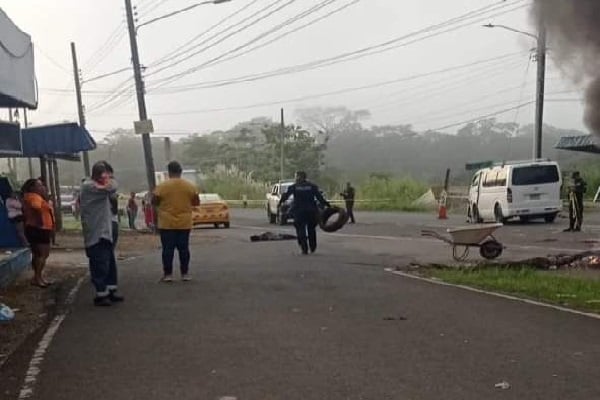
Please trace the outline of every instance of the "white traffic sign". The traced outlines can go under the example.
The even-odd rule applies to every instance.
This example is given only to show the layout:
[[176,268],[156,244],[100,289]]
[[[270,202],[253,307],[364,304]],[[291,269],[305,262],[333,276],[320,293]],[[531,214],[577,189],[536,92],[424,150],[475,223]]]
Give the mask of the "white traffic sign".
[[150,134],[154,132],[153,122],[150,118],[150,120],[139,121],[135,121],[134,124],[134,130],[136,134]]

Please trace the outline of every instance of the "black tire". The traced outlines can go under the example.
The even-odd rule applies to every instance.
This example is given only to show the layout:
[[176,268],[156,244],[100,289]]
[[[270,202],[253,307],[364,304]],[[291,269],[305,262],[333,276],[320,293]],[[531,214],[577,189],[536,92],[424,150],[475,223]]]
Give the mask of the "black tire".
[[215,223],[214,226],[215,229],[219,229],[220,225],[217,223]]
[[223,224],[223,225],[225,229],[229,229],[230,227],[230,222],[227,222]]
[[472,219],[473,223],[477,223],[478,224],[483,222],[479,214],[478,209],[476,205],[473,205],[472,214]]
[[519,218],[522,223],[526,223],[530,222],[531,218],[528,216],[520,216]]
[[270,224],[275,224],[276,222],[276,215],[272,213],[271,213],[270,209],[267,209],[267,214],[268,220]]
[[504,224],[507,220],[503,215],[503,213],[500,205],[498,204],[496,204],[494,208],[494,212],[495,220],[497,223],[501,223]]
[[503,245],[495,240],[490,240],[480,245],[480,255],[484,258],[490,260],[496,259],[502,254],[503,250]]
[[[326,232],[335,232],[342,228],[348,221],[349,217],[345,209],[337,207],[331,207],[327,208],[320,213],[319,224],[321,229]],[[338,217],[334,222],[328,223],[332,216],[336,215],[337,213]]]
[[276,217],[276,222],[274,222],[278,225],[283,226],[287,225],[287,218],[283,216],[280,210],[278,210]]
[[544,218],[545,222],[550,224],[554,223],[556,219],[558,214],[556,213],[552,214],[550,214],[545,216]]

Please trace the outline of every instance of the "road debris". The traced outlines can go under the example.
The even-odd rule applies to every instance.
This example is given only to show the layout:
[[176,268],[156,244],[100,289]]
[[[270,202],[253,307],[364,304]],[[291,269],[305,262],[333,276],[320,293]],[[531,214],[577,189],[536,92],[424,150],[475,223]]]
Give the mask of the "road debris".
[[14,311],[11,308],[4,304],[0,303],[0,322],[8,322],[14,319],[15,315]]
[[496,389],[507,390],[511,388],[511,386],[508,382],[504,381],[498,383],[494,386]]

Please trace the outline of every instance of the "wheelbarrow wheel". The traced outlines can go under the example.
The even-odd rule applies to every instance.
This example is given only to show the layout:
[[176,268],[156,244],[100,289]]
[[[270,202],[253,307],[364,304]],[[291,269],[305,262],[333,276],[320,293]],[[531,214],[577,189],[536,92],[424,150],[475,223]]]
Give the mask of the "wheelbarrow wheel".
[[495,240],[490,240],[480,245],[480,255],[484,258],[490,260],[496,259],[502,254],[503,250],[503,245]]

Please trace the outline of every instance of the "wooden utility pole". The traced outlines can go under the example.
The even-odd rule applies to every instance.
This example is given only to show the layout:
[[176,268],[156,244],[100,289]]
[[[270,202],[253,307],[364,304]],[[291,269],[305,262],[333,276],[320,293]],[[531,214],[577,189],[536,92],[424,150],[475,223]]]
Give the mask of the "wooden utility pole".
[[284,180],[284,155],[285,133],[284,111],[284,110],[285,109],[281,108],[281,128],[280,149],[280,182]]
[[[73,65],[74,73],[74,81],[75,85],[79,119],[79,123],[82,128],[86,128],[86,121],[84,108],[82,99],[81,86],[81,77],[78,65],[78,63],[75,43],[71,42],[71,49]],[[82,154],[83,158],[84,170],[85,177],[90,177],[90,167],[89,156],[87,151]]]

